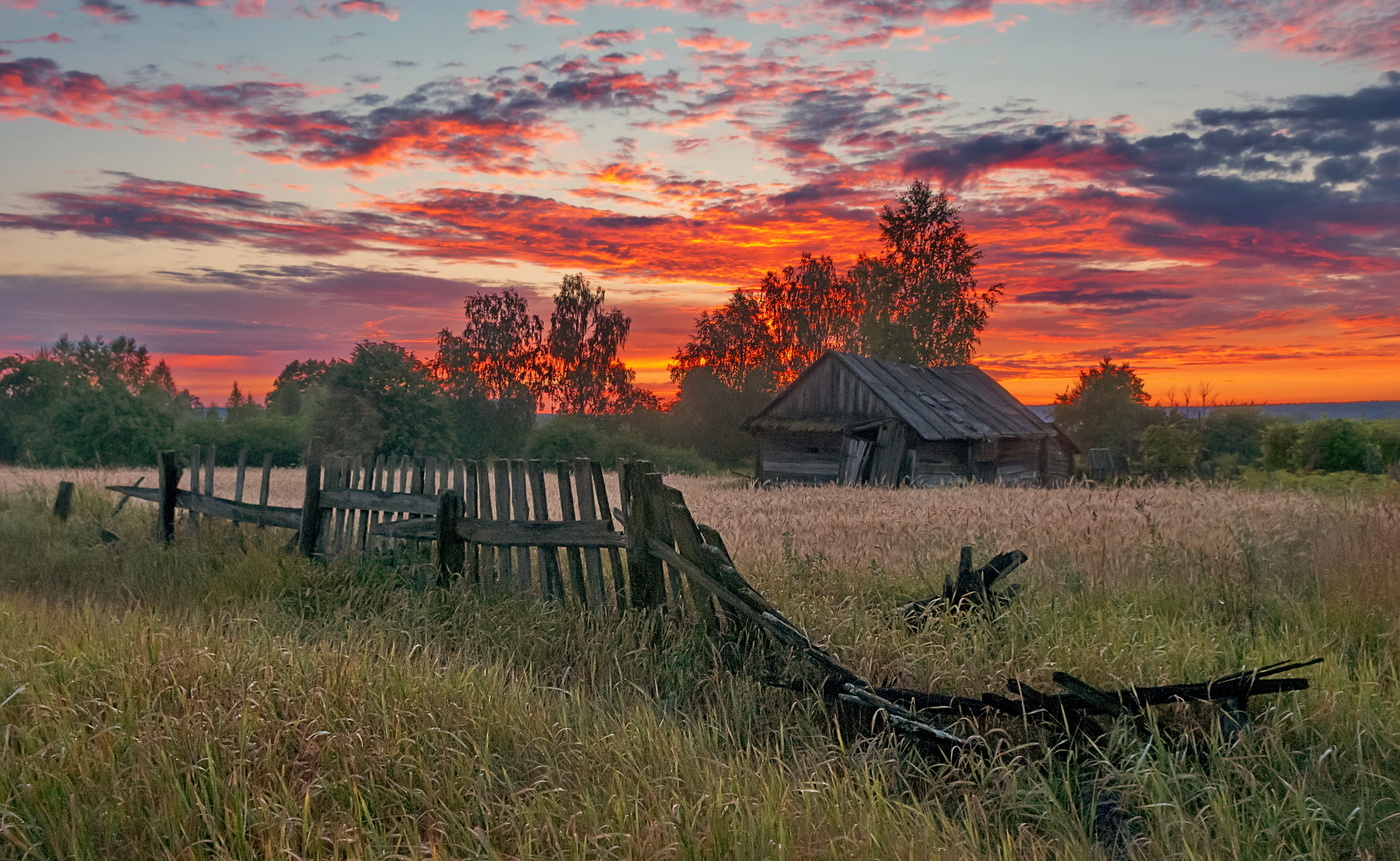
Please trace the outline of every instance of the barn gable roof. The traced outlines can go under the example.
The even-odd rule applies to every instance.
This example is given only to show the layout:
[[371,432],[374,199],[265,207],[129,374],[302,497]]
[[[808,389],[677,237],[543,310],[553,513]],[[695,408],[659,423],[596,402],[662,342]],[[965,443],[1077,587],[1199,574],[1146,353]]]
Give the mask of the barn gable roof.
[[762,411],[744,424],[751,430],[840,430],[873,418],[899,418],[924,440],[1021,438],[1055,436],[1055,431],[989,376],[974,365],[923,367],[879,360],[833,351],[820,357]]

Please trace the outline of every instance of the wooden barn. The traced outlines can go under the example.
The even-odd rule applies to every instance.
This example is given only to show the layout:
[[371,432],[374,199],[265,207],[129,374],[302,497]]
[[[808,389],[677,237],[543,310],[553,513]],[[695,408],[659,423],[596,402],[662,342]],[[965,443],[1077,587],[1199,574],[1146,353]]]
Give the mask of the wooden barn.
[[934,485],[975,481],[1051,485],[1066,482],[1072,474],[1075,446],[1054,426],[1043,421],[983,371],[972,365],[922,367],[878,360],[831,351],[816,361],[744,426],[759,439],[758,478],[769,482]]

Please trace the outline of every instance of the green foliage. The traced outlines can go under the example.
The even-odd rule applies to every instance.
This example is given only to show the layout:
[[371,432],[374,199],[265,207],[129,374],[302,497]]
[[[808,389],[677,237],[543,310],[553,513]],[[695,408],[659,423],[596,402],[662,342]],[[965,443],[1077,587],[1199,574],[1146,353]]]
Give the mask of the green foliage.
[[559,415],[536,429],[526,443],[526,457],[552,461],[588,457],[606,466],[613,464],[620,458],[650,461],[666,472],[694,474],[712,472],[715,467],[692,450],[668,446],[638,431],[629,419],[607,416]]
[[518,292],[509,289],[496,293],[479,293],[464,300],[465,327],[459,336],[444,328],[438,335],[438,348],[434,369],[445,390],[454,397],[524,401],[529,399],[532,412],[548,388],[549,368],[543,341],[543,325],[539,317],[529,313],[526,301]]
[[313,391],[324,384],[333,367],[345,363],[341,358],[327,361],[309,359],[305,361],[293,361],[286,366],[275,380],[272,390],[267,395],[267,409],[286,416],[299,416],[310,413],[308,399]]
[[449,449],[450,433],[438,386],[427,366],[398,344],[363,342],[356,346],[349,362],[335,364],[325,376],[323,399],[316,406],[311,425],[312,433],[321,438],[329,451],[361,455],[438,453]]
[[1262,433],[1275,420],[1257,406],[1248,405],[1236,406],[1216,406],[1200,421],[1202,440],[1202,453],[1204,458],[1213,459],[1229,453],[1245,463],[1254,462],[1262,456]]
[[1293,466],[1304,471],[1367,471],[1367,437],[1364,427],[1357,422],[1343,419],[1322,419],[1304,423],[1293,449]]
[[1268,470],[1286,470],[1292,467],[1294,449],[1301,433],[1300,425],[1290,422],[1275,422],[1264,429],[1261,438],[1261,458],[1263,467]]
[[897,207],[884,207],[879,220],[885,254],[878,258],[862,256],[849,276],[859,309],[858,340],[861,354],[875,358],[922,365],[949,365],[970,362],[980,337],[1003,286],[998,284],[981,291],[974,276],[977,260],[983,255],[968,239],[956,208],[945,192],[935,192],[924,182],[915,181],[899,198]]
[[1325,418],[1299,424],[1279,423],[1266,428],[1262,436],[1263,466],[1270,470],[1282,470],[1334,472],[1345,471],[1377,473],[1392,469],[1400,462],[1400,422],[1392,421],[1332,419]]
[[582,274],[565,275],[555,298],[546,342],[551,370],[549,389],[557,412],[571,414],[601,414],[629,412],[639,408],[656,408],[656,398],[634,386],[634,373],[622,362],[620,355],[630,331],[630,319],[617,309],[604,310],[605,291],[593,288]]
[[235,411],[229,411],[226,418],[220,419],[216,415],[187,421],[179,427],[177,449],[182,451],[192,444],[216,447],[217,463],[222,466],[231,466],[236,463],[240,451],[246,451],[248,465],[259,466],[266,455],[272,455],[273,466],[288,467],[299,465],[308,442],[308,423],[305,417],[284,415],[270,409],[264,410],[245,406]]
[[163,361],[153,364],[146,348],[123,336],[111,342],[86,337],[75,343],[66,337],[28,357],[20,355],[0,359],[0,459],[30,461],[38,464],[71,466],[151,463],[157,451],[172,444],[177,424],[189,417],[193,400],[187,392],[177,392],[168,367]]
[[1084,452],[1092,448],[1108,448],[1118,459],[1134,456],[1138,437],[1151,422],[1152,414],[1142,379],[1127,363],[1115,363],[1105,355],[1097,366],[1080,372],[1079,380],[1072,388],[1057,396],[1054,411],[1055,420]]
[[1149,475],[1178,479],[1193,477],[1196,473],[1202,450],[1200,434],[1196,427],[1189,424],[1154,424],[1143,430],[1138,441],[1143,471]]
[[765,319],[764,307],[751,295],[736,289],[722,308],[702,312],[687,343],[678,350],[669,369],[673,382],[680,383],[692,372],[703,369],[733,391],[770,390],[783,378],[782,360],[777,337]]
[[773,398],[770,393],[761,389],[735,390],[724,384],[709,368],[692,369],[682,380],[678,397],[667,416],[665,439],[671,444],[695,450],[704,458],[728,468],[752,469],[757,450],[755,438],[741,428],[743,422],[760,411]]

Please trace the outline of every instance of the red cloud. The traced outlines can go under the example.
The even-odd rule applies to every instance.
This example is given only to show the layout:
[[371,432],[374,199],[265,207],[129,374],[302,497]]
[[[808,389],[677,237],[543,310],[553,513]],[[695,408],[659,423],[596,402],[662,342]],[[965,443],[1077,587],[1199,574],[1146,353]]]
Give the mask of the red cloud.
[[50,44],[67,43],[72,43],[75,41],[70,38],[62,36],[56,32],[52,32],[46,36],[12,40],[0,40],[0,44],[52,43]]
[[490,29],[502,29],[508,26],[514,18],[506,9],[496,10],[475,9],[468,14],[468,22],[471,30]]

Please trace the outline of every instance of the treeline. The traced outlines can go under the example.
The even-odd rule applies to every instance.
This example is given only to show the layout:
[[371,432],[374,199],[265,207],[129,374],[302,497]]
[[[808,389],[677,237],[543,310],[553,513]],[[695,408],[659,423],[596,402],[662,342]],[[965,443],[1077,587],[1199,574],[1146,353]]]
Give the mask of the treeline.
[[1167,479],[1236,480],[1248,469],[1310,473],[1347,472],[1400,475],[1400,420],[1326,419],[1298,422],[1270,415],[1257,406],[1214,403],[1206,387],[1197,394],[1197,402],[1153,408],[1143,380],[1132,367],[1105,356],[1096,367],[1082,371],[1075,386],[1057,397],[1053,418],[1087,455],[1093,448],[1107,452],[1117,473]]
[[[213,444],[227,465],[245,448],[255,461],[269,454],[277,466],[298,464],[311,437],[320,437],[329,449],[353,455],[422,454],[478,459],[498,456],[646,458],[680,471],[702,471],[733,462],[733,453],[696,438],[692,421],[703,390],[685,407],[665,412],[654,395],[635,386],[634,373],[618,358],[631,328],[628,317],[605,306],[605,295],[579,274],[564,277],[547,322],[529,312],[523,297],[509,290],[466,298],[462,331],[441,330],[435,355],[422,359],[395,342],[361,342],[345,358],[294,360],[282,370],[262,405],[244,395],[236,382],[223,409],[206,408],[186,390],[178,390],[167,365],[129,338],[62,340],[33,354],[0,358],[0,460],[50,466],[141,465],[153,463],[159,450]],[[555,411],[544,422],[540,409]]]

